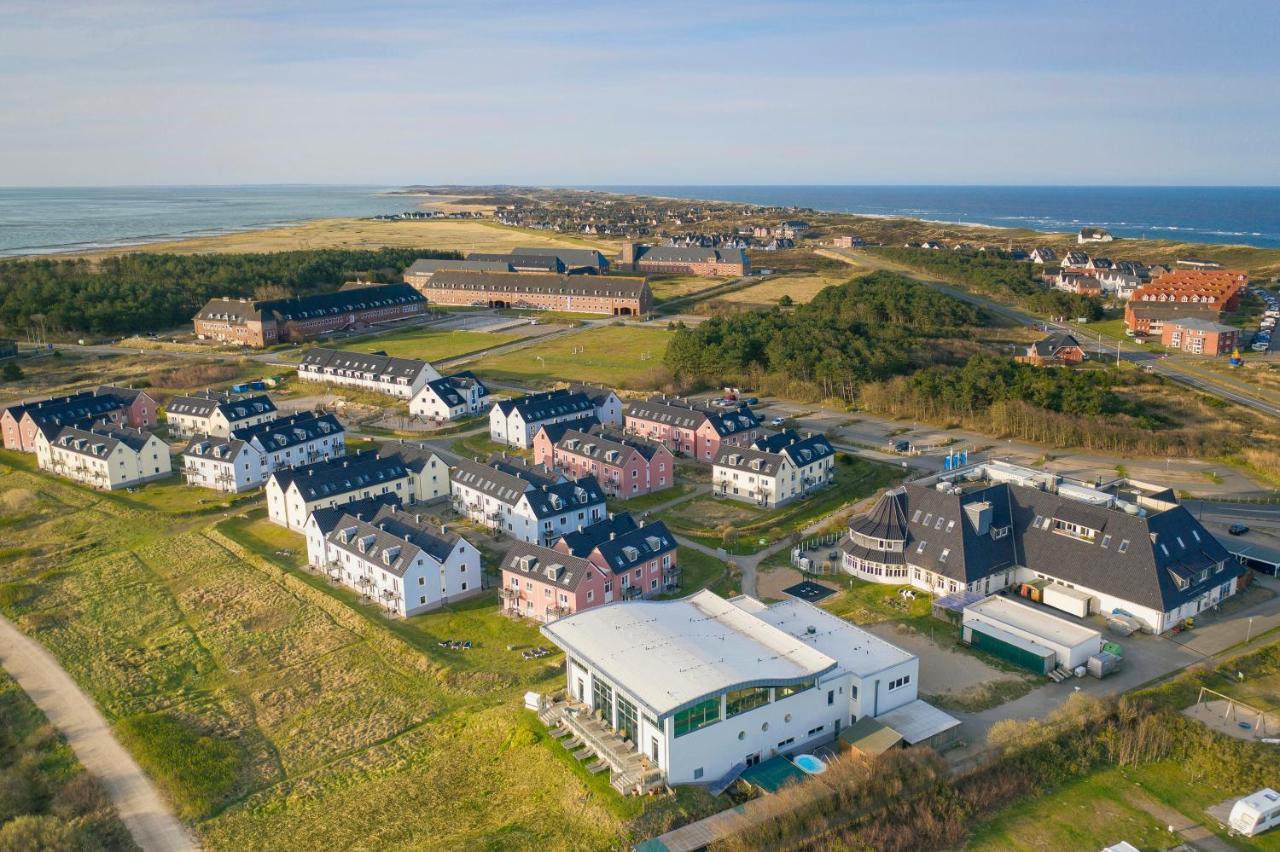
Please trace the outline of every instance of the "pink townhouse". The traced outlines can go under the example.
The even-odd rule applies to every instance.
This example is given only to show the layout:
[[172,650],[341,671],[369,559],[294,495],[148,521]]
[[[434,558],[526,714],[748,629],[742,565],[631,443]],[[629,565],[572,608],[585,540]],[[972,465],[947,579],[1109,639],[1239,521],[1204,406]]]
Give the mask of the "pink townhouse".
[[762,436],[759,420],[746,404],[734,409],[720,411],[693,404],[683,399],[663,397],[653,397],[647,400],[631,403],[626,415],[626,430],[628,434],[666,445],[675,453],[710,464],[723,444],[746,448]]
[[561,471],[575,479],[594,475],[606,495],[624,499],[664,489],[674,484],[674,455],[665,445],[606,431],[598,427],[586,431],[565,428],[553,444],[552,439],[559,430],[544,428],[534,440],[535,462]]
[[114,386],[101,386],[94,392],[99,396],[109,396],[119,400],[124,408],[128,426],[135,428],[155,427],[158,422],[158,403],[142,389]]
[[502,577],[500,592],[503,613],[542,622],[549,622],[605,602],[604,586],[609,575],[607,571],[583,559],[534,544],[518,541],[509,550],[501,566]]

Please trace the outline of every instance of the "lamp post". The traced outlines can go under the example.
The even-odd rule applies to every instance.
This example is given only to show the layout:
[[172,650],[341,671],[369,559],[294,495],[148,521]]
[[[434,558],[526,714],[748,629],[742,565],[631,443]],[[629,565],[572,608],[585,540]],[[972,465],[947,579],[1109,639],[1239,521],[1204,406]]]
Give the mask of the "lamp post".
[[1246,646],[1250,640],[1251,636],[1252,626],[1254,617],[1249,617],[1248,621],[1247,632],[1245,642]]

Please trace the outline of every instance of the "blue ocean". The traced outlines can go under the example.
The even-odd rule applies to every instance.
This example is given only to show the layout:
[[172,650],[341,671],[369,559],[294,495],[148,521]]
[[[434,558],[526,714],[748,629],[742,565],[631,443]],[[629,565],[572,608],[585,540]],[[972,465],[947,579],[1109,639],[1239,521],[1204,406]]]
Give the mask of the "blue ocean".
[[[854,213],[1067,232],[1085,225],[1103,226],[1118,236],[1280,247],[1280,188],[1178,187],[704,186],[622,186],[590,188],[677,197],[703,198]],[[0,255],[44,254],[150,242],[279,226],[309,219],[370,216],[414,209],[420,199],[386,194],[388,186],[266,186],[70,188],[0,188]]]
[[40,254],[119,246],[274,227],[309,219],[340,217],[360,217],[413,210],[421,198],[386,195],[387,187],[361,186],[270,186],[59,188],[0,188],[0,255]]
[[769,205],[805,207],[823,211],[883,216],[902,216],[941,222],[1024,228],[1047,231],[1074,231],[1085,225],[1104,227],[1117,236],[1208,243],[1241,244],[1264,247],[1280,247],[1280,187],[1049,187],[1013,186],[602,186],[585,188],[683,198],[720,200]]

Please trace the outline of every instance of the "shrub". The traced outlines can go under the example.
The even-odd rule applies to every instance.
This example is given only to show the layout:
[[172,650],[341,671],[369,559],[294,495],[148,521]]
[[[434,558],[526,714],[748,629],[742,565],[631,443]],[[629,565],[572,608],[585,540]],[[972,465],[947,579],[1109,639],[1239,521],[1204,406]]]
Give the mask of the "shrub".
[[83,846],[72,827],[56,817],[25,815],[17,817],[0,828],[0,852],[80,852]]
[[241,757],[233,744],[198,730],[188,722],[166,713],[133,715],[120,721],[119,731],[125,744],[143,766],[167,788],[183,817],[193,819],[208,815],[225,800],[237,783]]

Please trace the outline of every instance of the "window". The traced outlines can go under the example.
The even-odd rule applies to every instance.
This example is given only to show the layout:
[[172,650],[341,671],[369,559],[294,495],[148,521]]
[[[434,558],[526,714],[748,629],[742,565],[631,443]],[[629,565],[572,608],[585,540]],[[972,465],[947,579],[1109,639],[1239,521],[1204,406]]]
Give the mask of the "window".
[[918,543],[916,550],[916,554],[923,553],[926,546],[927,542],[922,540]]
[[941,552],[938,559],[939,563],[947,562],[946,561],[950,551],[949,548],[944,548]]
[[813,736],[820,733],[824,730],[825,726],[819,726],[808,731],[808,736]]
[[728,692],[726,696],[726,718],[732,717],[751,710],[769,703],[770,699],[770,687],[752,687]]
[[1108,548],[1110,542],[1113,537],[1109,534],[1105,534],[1102,539],[1101,544],[1101,548]]
[[834,690],[829,690],[827,697],[827,702],[829,706],[834,704],[834,700],[835,694]]
[[780,686],[776,688],[775,700],[779,700],[804,691],[814,687],[816,683],[815,679],[810,679],[788,686]]
[[1122,540],[1118,548],[1118,552],[1124,554],[1128,549],[1130,541],[1126,539]]
[[944,517],[939,516],[935,524],[934,529],[937,530],[941,530],[944,524]]
[[889,691],[894,691],[903,687],[910,683],[910,675],[905,675],[889,682],[888,687]]
[[954,520],[947,522],[946,531],[951,532],[955,526],[955,521]]
[[1044,520],[1044,517],[1038,514],[1036,514],[1033,520],[1032,526],[1035,528],[1040,528]]
[[933,513],[927,513],[922,524],[927,527],[932,523]]
[[[677,712],[674,716],[674,734],[677,738],[719,721],[720,715],[720,697],[714,697],[700,702],[686,709]],[[701,769],[695,771],[695,777],[700,777]]]
[[587,602],[592,602],[594,599],[594,591],[589,589],[586,597]]
[[921,515],[921,510],[917,509],[913,514],[911,521],[913,523],[918,523],[920,519]]
[[427,600],[426,596],[420,596],[420,604],[426,604]]
[[777,748],[781,749],[794,743],[795,739],[792,737],[780,742],[779,742]]
[[697,780],[702,778],[705,770],[701,767],[694,769],[693,776],[694,779]]

